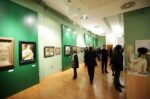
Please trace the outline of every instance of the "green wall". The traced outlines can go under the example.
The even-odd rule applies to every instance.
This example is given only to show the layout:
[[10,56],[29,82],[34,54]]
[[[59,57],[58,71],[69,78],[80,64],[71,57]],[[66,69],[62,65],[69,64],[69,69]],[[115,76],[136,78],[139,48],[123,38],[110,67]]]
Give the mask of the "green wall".
[[104,36],[98,36],[97,40],[98,38],[97,42],[98,42],[97,46],[102,48],[105,43],[106,45],[106,37]]
[[124,26],[125,36],[124,34],[125,38],[125,48],[129,45],[133,45],[131,46],[135,47],[135,40],[141,40],[150,39],[150,7],[146,7],[146,8],[141,9],[129,12],[123,14],[124,16]]
[[97,37],[94,37],[96,36],[88,33],[85,33],[84,36],[84,42],[86,46],[91,46],[95,48],[97,47]]
[[94,48],[98,47],[97,44],[97,38],[95,37],[93,37],[93,46]]
[[67,26],[63,25],[61,27],[62,33],[61,31],[62,35],[62,70],[66,70],[66,69],[70,68],[71,64],[71,55],[67,56],[64,55],[64,46],[67,45],[73,46],[77,46],[77,34],[73,32],[76,31],[71,28]]
[[[0,98],[2,99],[5,97],[13,94],[29,87],[39,82],[39,78],[38,61],[38,40],[36,23],[37,19],[37,13],[31,10],[21,6],[8,0],[0,0],[0,37],[7,37],[14,38],[14,67],[12,72],[8,72],[8,70],[6,70],[0,71]],[[29,41],[36,42],[36,63],[29,64],[25,65],[19,65],[19,41]],[[34,21],[34,23],[32,24],[27,24],[24,22],[24,18],[28,15],[32,17]]]

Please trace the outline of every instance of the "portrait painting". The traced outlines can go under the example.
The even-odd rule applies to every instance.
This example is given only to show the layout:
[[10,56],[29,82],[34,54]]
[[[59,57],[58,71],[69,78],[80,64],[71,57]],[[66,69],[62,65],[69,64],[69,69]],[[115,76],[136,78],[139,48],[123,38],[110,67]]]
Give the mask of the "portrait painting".
[[71,46],[69,45],[65,45],[64,48],[64,52],[65,56],[67,56],[71,55]]
[[20,41],[19,44],[19,61],[20,65],[25,64],[34,63],[36,59],[36,43],[34,42]]
[[80,47],[77,47],[77,53],[79,54],[81,51]]
[[44,55],[45,59],[46,57],[50,57],[54,56],[54,46],[45,46],[44,49]]
[[76,51],[77,53],[77,46],[72,46],[72,52]]
[[0,37],[0,70],[4,69],[8,69],[11,68],[9,69],[13,68],[14,62],[14,39],[12,38],[8,38]]
[[84,47],[81,47],[80,49],[82,54],[84,51]]

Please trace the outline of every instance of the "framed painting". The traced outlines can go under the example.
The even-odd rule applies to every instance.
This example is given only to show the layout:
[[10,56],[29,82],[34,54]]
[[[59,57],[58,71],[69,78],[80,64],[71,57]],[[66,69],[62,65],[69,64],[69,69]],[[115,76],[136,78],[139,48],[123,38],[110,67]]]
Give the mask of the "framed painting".
[[19,43],[19,61],[20,65],[26,64],[35,63],[36,59],[36,43],[35,42],[21,41]]
[[80,49],[82,54],[84,51],[84,47],[81,47]]
[[65,45],[64,48],[64,55],[67,56],[71,55],[71,46],[69,45]]
[[45,46],[44,49],[44,58],[50,57],[54,56],[54,46]]
[[56,47],[55,50],[55,55],[60,55],[61,53],[61,48],[60,47]]
[[10,69],[13,68],[14,64],[14,39],[12,38],[8,38],[0,37],[0,70],[6,69]]
[[77,47],[77,53],[79,54],[81,51],[80,47]]
[[72,46],[72,54],[75,50],[77,53],[77,46]]

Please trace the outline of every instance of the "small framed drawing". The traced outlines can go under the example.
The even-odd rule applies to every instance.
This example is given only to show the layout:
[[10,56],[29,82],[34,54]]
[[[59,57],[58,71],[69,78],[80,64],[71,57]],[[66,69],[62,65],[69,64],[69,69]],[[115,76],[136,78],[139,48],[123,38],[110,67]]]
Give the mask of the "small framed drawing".
[[64,55],[67,56],[71,55],[71,46],[69,45],[65,45],[64,48]]
[[55,55],[60,55],[61,53],[61,48],[60,47],[56,47],[55,50]]
[[84,51],[84,47],[81,47],[80,49],[82,54]]
[[36,59],[36,43],[35,42],[21,41],[19,43],[19,61],[20,65],[22,65],[26,64],[35,63]]
[[7,69],[12,69],[14,64],[14,39],[12,38],[8,38],[0,37],[0,70]]
[[44,58],[50,57],[54,56],[54,46],[45,46],[44,49]]
[[72,46],[72,54],[75,50],[77,53],[77,46]]
[[80,47],[77,47],[77,53],[79,54],[81,52]]

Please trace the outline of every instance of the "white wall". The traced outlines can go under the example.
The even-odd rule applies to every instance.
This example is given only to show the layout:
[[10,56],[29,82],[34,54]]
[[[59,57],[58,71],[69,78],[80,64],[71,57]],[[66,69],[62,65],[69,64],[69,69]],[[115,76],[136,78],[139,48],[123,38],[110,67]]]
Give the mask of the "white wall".
[[[77,36],[77,46],[80,47],[85,47],[84,38],[84,32],[80,31],[78,31]],[[84,61],[84,52],[78,54],[80,64],[81,63],[85,62]]]
[[39,16],[39,20],[38,33],[39,49],[39,58],[40,74],[40,78],[42,78],[48,75],[49,74],[54,73],[60,71],[61,71],[61,65],[62,67],[61,60],[61,55],[55,55],[52,57],[44,58],[44,47],[47,46],[61,47],[61,37],[60,24],[55,21],[49,17],[48,12],[44,11],[44,16]]
[[117,44],[124,45],[124,40],[123,33],[109,33],[107,34],[106,35],[106,45],[112,44],[114,46],[119,45]]

